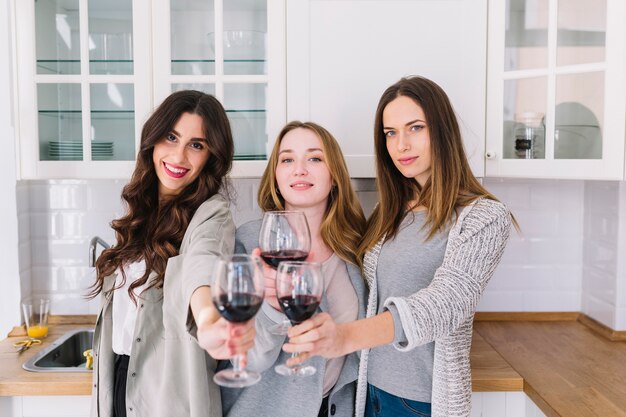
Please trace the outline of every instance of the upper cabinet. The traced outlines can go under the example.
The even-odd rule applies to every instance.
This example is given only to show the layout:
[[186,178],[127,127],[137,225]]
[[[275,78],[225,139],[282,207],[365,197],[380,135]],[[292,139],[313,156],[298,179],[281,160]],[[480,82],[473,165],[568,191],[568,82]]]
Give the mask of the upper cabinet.
[[477,176],[484,176],[487,9],[487,0],[458,0],[452,1],[424,0],[389,1],[385,0],[288,0],[287,5],[287,119],[313,120],[327,128],[338,140],[346,157],[351,175],[355,177],[375,177],[373,134],[373,122],[377,103],[384,90],[403,76],[420,75],[434,80],[447,92],[457,113],[472,169]]
[[171,92],[182,89],[196,89],[216,96],[224,106],[229,118],[235,142],[235,162],[232,176],[260,176],[265,168],[268,151],[285,122],[285,1],[267,0],[172,0],[153,2],[153,44],[159,46],[154,48],[153,71],[155,82],[155,103],[161,102]]
[[17,62],[20,169],[20,178],[84,178],[104,176],[130,175],[134,162],[142,119],[150,110],[151,83],[150,69],[149,35],[142,29],[146,27],[145,16],[149,13],[148,2],[76,0],[15,1]]
[[624,58],[626,33],[626,6],[623,0],[508,0],[489,2],[488,76],[486,170],[487,176],[590,179],[622,179],[624,174],[625,76]]
[[402,77],[416,74],[435,80],[448,94],[457,114],[470,163],[475,176],[605,179],[623,179],[624,173],[626,3],[622,0],[490,0],[402,0],[160,0],[11,0],[14,14],[20,178],[128,178],[133,170],[142,126],[153,109],[171,92],[192,87],[217,96],[227,110],[236,143],[233,176],[261,176],[273,141],[286,120],[312,120],[328,128],[340,142],[353,177],[374,177],[373,121],[377,102],[384,89]]
[[153,109],[172,91],[193,88],[212,94],[223,103],[231,123],[235,144],[234,176],[259,176],[264,168],[268,147],[285,121],[284,1],[270,0],[177,0],[153,2],[146,0],[14,0],[16,39],[20,167],[20,178],[129,178],[132,172],[143,124]]

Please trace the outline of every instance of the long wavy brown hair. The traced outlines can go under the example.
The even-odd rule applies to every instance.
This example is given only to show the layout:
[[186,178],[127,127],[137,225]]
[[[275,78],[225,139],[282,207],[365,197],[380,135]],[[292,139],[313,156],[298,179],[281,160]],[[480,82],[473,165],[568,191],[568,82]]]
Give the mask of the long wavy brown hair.
[[324,127],[312,122],[292,121],[285,126],[278,135],[265,170],[261,179],[258,195],[258,204],[263,211],[285,210],[285,202],[283,196],[279,193],[275,174],[279,159],[280,145],[285,135],[292,130],[300,128],[310,130],[318,136],[321,142],[325,161],[335,186],[331,189],[324,218],[320,226],[320,233],[325,244],[343,260],[360,266],[360,262],[355,256],[356,250],[361,240],[365,227],[365,217],[360,203],[351,183],[346,163],[337,141]]
[[[146,288],[163,287],[166,266],[169,258],[177,255],[185,232],[193,215],[200,205],[221,190],[227,189],[225,177],[231,168],[234,150],[234,145],[229,122],[224,109],[217,99],[200,91],[185,90],[176,92],[167,97],[144,124],[135,169],[129,183],[123,188],[122,197],[126,204],[126,214],[112,221],[111,226],[116,232],[116,245],[103,251],[96,263],[97,279],[89,296],[94,297],[102,291],[105,278],[111,275],[119,268],[122,272],[122,283],[115,288],[123,286],[126,279],[123,266],[141,260],[145,261],[146,271],[144,275],[131,283],[128,293],[135,302],[134,289],[145,284],[152,272],[157,274]],[[165,138],[172,130],[183,113],[199,114],[203,121],[203,129],[209,151],[209,156],[199,176],[174,198],[159,200],[159,183],[153,160],[153,147]]]
[[[416,201],[413,207],[424,206],[427,210],[428,239],[448,226],[460,209],[480,197],[498,200],[481,185],[472,172],[464,150],[463,143],[457,119],[448,97],[442,88],[434,82],[423,77],[411,76],[400,80],[388,88],[380,98],[375,116],[374,135],[377,174],[376,179],[379,202],[368,220],[365,235],[357,251],[357,258],[362,260],[365,253],[371,248],[384,236],[392,238],[396,235],[411,203]],[[408,97],[420,106],[424,113],[430,136],[431,160],[431,175],[422,188],[414,178],[404,177],[394,164],[387,150],[385,133],[383,129],[383,113],[387,105],[399,96]]]

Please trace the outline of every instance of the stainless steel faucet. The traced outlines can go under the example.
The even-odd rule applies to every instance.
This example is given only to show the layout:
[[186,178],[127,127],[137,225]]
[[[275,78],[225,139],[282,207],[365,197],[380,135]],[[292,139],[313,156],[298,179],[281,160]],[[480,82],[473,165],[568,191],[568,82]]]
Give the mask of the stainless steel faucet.
[[96,251],[98,244],[102,246],[105,250],[111,247],[108,243],[98,236],[94,236],[90,241],[89,246],[89,265],[90,267],[94,267],[96,263]]

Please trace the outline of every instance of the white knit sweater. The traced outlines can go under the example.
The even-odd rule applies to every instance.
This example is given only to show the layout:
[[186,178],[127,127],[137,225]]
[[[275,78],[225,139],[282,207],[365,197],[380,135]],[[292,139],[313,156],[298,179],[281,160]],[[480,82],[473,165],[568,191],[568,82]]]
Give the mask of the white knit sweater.
[[[408,345],[394,345],[399,351],[408,351],[424,343],[435,342],[432,397],[432,417],[468,417],[471,411],[471,373],[469,356],[472,336],[473,317],[482,293],[500,260],[510,233],[511,216],[505,205],[492,200],[481,198],[462,210],[456,223],[450,230],[443,263],[436,271],[433,280],[429,286],[411,295],[404,297],[391,297],[384,301],[385,307],[394,304],[397,308]],[[379,253],[385,239],[383,238],[364,256],[364,274],[370,290],[367,311],[368,318],[376,314],[378,304],[376,271]],[[369,349],[365,349],[361,353],[356,402],[356,417],[363,416],[367,392],[367,365]]]

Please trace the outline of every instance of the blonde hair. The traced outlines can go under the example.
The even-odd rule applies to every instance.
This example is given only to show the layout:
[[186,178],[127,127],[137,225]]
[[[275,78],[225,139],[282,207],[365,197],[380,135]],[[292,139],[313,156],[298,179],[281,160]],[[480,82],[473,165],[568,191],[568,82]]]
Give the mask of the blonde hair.
[[318,136],[321,142],[326,164],[334,184],[328,198],[328,203],[320,229],[320,233],[325,244],[343,260],[360,266],[360,260],[354,256],[365,228],[365,217],[357,196],[352,186],[345,160],[337,141],[324,127],[312,122],[292,121],[285,126],[278,135],[261,180],[258,195],[258,205],[264,211],[285,210],[285,202],[278,190],[275,173],[279,160],[279,153],[281,142],[287,133],[298,128],[310,130]]

